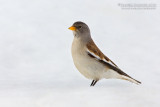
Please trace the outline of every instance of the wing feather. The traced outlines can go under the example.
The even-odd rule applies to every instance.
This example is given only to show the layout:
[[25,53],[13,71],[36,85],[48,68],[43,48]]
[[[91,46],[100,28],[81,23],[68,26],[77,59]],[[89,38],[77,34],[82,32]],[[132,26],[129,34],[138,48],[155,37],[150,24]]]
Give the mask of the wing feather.
[[112,65],[113,66],[118,68],[118,66],[106,56],[103,54],[93,41],[92,39],[87,45],[87,52],[89,53],[96,58],[105,62]]
[[101,63],[108,67],[111,69],[124,76],[126,76],[125,78],[122,79],[126,79],[126,77],[129,77],[129,78],[127,78],[130,81],[138,84],[142,83],[132,78],[132,77],[125,73],[125,72],[122,71],[114,62],[110,60],[109,58],[103,54],[95,44],[92,39],[92,40],[87,44],[87,52],[90,57],[94,58]]

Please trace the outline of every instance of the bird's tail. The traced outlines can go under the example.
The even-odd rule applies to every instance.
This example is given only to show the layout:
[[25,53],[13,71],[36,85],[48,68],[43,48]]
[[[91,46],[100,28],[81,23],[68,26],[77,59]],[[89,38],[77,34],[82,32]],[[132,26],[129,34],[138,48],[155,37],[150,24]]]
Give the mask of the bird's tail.
[[142,83],[141,82],[129,76],[122,75],[121,77],[121,79],[126,80],[127,80],[138,85]]

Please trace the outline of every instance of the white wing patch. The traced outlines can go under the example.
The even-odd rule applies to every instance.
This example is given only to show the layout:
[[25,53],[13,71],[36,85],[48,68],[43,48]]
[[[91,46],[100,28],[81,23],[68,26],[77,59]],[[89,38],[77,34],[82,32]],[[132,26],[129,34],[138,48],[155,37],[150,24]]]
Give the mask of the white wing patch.
[[110,61],[105,60],[107,59],[103,59],[104,62],[108,63],[113,66],[117,68],[117,66],[116,66]]
[[96,58],[100,60],[102,60],[100,57],[87,49],[87,52]]
[[116,64],[115,66],[111,61],[108,61],[104,58],[102,59],[97,55],[87,49],[87,52],[99,60],[101,60],[117,68]]

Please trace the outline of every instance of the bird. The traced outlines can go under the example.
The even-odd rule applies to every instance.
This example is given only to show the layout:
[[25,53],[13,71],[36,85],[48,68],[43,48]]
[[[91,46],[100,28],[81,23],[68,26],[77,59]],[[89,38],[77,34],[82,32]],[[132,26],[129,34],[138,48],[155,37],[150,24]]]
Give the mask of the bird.
[[129,81],[136,84],[141,84],[141,82],[133,78],[124,72],[111,60],[105,55],[104,55],[94,42],[91,36],[90,30],[88,26],[88,25],[81,21],[76,21],[78,22],[73,23],[72,27],[67,28],[73,31],[74,38],[72,44],[71,50],[73,61],[75,66],[82,75],[87,78],[91,80],[92,80],[90,86],[94,86],[99,80],[104,79],[120,79]]

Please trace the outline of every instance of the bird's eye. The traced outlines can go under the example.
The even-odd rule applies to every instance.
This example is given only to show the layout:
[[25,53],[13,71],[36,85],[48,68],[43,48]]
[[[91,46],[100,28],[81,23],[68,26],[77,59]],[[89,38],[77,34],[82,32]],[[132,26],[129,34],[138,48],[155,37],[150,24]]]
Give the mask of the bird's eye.
[[83,27],[81,26],[76,27],[79,28],[79,29]]

